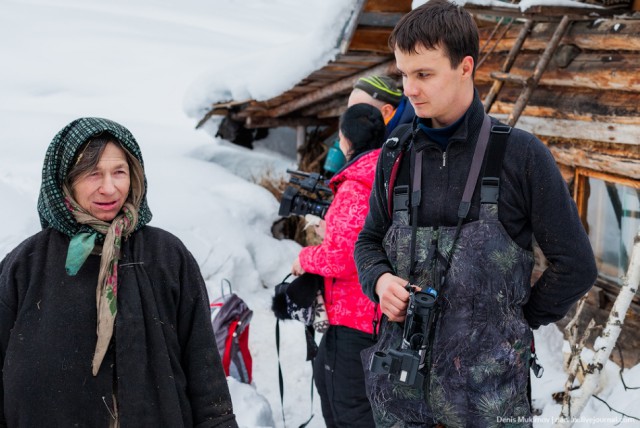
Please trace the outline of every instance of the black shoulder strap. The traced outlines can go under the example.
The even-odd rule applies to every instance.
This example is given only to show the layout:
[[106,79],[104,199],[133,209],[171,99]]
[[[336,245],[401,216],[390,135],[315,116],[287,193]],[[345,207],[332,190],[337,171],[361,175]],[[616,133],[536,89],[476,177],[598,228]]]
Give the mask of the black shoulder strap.
[[[281,406],[282,418],[283,422],[283,426],[287,427],[286,426],[284,411],[284,384],[282,371],[280,359],[280,330],[279,323],[280,319],[276,318],[276,327],[275,332],[276,346],[278,365],[278,373],[279,387]],[[305,428],[309,423],[314,416],[313,409],[313,397],[314,399],[313,391],[314,387],[313,368],[313,358],[311,361],[312,366],[311,389],[310,397],[311,403],[311,407],[310,416],[307,421],[300,425],[299,428]],[[307,326],[306,331],[313,330],[313,326]],[[289,274],[284,280],[289,277]]]
[[486,203],[497,204],[499,196],[500,174],[502,167],[503,160],[506,148],[506,144],[512,128],[505,125],[492,125],[489,146],[487,151],[485,167],[483,172],[481,186],[481,204]]
[[[388,183],[387,190],[388,188],[387,198],[388,214],[390,218],[393,216],[394,202],[394,190],[400,167],[405,153],[410,145],[412,138],[411,138],[413,130],[411,124],[409,124],[397,127],[384,145],[390,150],[397,150],[397,153],[389,171],[383,171],[385,182]],[[399,138],[398,136],[401,129],[404,130]]]

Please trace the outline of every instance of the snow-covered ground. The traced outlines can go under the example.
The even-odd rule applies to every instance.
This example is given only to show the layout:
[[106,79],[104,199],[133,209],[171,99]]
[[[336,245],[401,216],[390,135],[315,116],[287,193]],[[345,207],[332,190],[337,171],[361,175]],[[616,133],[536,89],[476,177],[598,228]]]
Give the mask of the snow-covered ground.
[[[278,202],[254,181],[266,173],[278,175],[295,165],[292,134],[284,130],[257,144],[252,152],[193,129],[207,103],[226,99],[267,98],[282,92],[332,57],[337,39],[354,1],[338,0],[184,0],[176,3],[165,0],[59,0],[55,2],[31,0],[0,0],[0,167],[0,258],[39,228],[36,205],[45,150],[54,135],[71,120],[85,115],[111,118],[129,128],[141,145],[149,182],[149,203],[154,216],[151,224],[169,230],[181,238],[199,262],[213,300],[219,295],[222,278],[230,279],[234,289],[254,311],[250,340],[254,361],[254,384],[248,385],[229,380],[239,424],[246,427],[283,426],[281,412],[275,344],[275,320],[269,308],[274,285],[284,278],[300,247],[292,241],[274,240],[269,229],[277,218]],[[304,361],[304,337],[301,324],[293,321],[281,324],[281,360],[285,386],[284,411],[288,426],[299,425],[310,416],[310,364]],[[537,428],[551,426],[560,409],[550,394],[561,390],[566,376],[562,370],[562,335],[553,325],[536,332],[538,352],[546,374],[533,382],[535,406],[544,410],[534,423]],[[618,411],[640,418],[638,391],[623,391],[616,365],[609,363],[600,396]],[[614,426],[620,417],[599,401],[591,399],[578,426]],[[624,371],[626,384],[640,387],[639,366]],[[310,428],[324,426],[316,394]],[[638,421],[623,421],[623,426],[638,426]]]

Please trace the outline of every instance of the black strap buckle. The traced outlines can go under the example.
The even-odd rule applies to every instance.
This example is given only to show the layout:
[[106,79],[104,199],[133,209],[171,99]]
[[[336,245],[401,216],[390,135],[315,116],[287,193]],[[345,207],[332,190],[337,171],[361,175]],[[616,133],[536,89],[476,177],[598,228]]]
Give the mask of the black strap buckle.
[[482,181],[481,190],[481,203],[484,204],[484,203],[497,204],[499,197],[499,191],[500,179],[497,177],[483,177]]
[[502,125],[493,125],[491,128],[491,133],[502,134],[508,134],[510,133],[512,128],[510,126]]
[[409,185],[399,185],[394,188],[393,193],[393,207],[394,211],[398,212],[405,211],[409,211]]

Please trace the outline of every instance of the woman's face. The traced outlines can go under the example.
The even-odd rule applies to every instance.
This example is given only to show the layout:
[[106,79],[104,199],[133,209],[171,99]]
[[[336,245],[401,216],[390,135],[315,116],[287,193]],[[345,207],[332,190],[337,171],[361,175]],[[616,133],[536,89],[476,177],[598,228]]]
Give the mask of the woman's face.
[[128,196],[130,188],[130,172],[125,153],[120,147],[112,143],[108,143],[105,148],[95,168],[85,175],[80,177],[72,186],[73,196],[79,205],[99,220],[108,222],[114,219],[120,211]]
[[339,145],[342,152],[347,160],[349,160],[350,153],[351,149],[351,144],[349,140],[343,135],[341,131],[339,131]]

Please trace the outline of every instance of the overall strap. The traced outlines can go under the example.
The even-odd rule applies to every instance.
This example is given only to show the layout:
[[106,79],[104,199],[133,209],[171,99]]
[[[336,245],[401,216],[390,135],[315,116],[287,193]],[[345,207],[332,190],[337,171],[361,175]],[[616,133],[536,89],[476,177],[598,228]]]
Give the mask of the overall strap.
[[491,126],[491,119],[485,112],[483,121],[476,145],[471,165],[458,211],[458,221],[451,246],[444,269],[445,269],[445,274],[441,275],[441,281],[444,281],[448,269],[450,265],[455,248],[456,243],[459,236],[462,224],[469,212],[473,195],[479,176],[480,169],[484,158],[489,139]]
[[480,170],[488,143],[491,129],[491,120],[488,115],[485,114],[480,132],[475,149],[472,162],[467,179],[461,203],[460,203],[458,211],[459,224],[465,219],[469,212],[473,195],[479,175]]
[[[449,253],[444,267],[445,271],[449,268],[457,239],[458,239],[463,221],[467,216],[471,205],[471,201],[479,176],[480,171],[489,139],[491,127],[491,120],[489,116],[485,114],[476,145],[471,166],[468,175],[462,198],[458,210],[458,221],[455,232],[451,249]],[[410,283],[414,283],[416,266],[415,255],[418,210],[420,202],[421,196],[422,156],[422,150],[417,150],[413,146],[412,153],[412,172],[413,176],[411,194],[411,220],[410,267],[409,279]],[[443,282],[445,275],[439,276]],[[433,284],[438,288],[443,284]]]
[[410,199],[411,207],[410,217],[411,221],[410,261],[409,284],[415,284],[416,264],[415,258],[416,258],[415,250],[417,237],[417,222],[419,206],[421,201],[421,188],[422,168],[423,150],[417,151],[413,149],[411,153],[413,170],[413,176]]
[[481,189],[481,204],[497,204],[499,197],[500,174],[502,167],[503,160],[506,148],[506,144],[512,128],[505,125],[494,125],[491,129],[491,135],[490,142],[487,153],[487,161],[484,168]]

